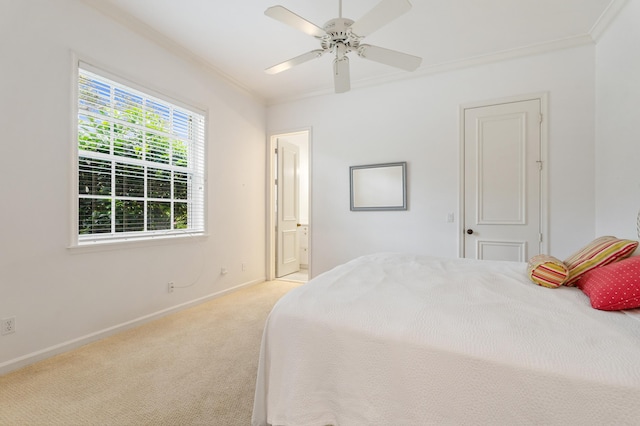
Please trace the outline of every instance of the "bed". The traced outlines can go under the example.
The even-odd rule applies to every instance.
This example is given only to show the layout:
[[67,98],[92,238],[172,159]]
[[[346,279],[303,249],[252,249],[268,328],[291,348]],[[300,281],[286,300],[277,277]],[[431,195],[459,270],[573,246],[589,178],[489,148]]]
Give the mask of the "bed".
[[405,254],[383,253],[360,257],[325,273],[288,293],[275,305],[265,325],[258,368],[252,425],[302,426],[343,425],[499,425],[640,424],[640,316],[636,310],[609,312],[593,309],[580,289],[568,287],[550,289],[535,285],[526,276],[527,263],[438,258]]

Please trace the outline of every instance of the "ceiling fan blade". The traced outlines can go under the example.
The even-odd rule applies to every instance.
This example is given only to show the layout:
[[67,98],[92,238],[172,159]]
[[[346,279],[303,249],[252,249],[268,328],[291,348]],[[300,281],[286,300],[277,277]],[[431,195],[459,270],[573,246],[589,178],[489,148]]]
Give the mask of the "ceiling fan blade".
[[275,74],[289,69],[295,66],[319,57],[323,55],[327,51],[320,49],[316,49],[283,62],[266,69],[265,72],[269,74]]
[[342,93],[346,92],[350,90],[350,74],[349,61],[348,57],[344,56],[340,59],[336,58],[334,61],[334,79],[335,93]]
[[374,32],[403,14],[410,10],[412,6],[408,0],[383,0],[379,3],[350,27],[352,32],[357,36],[364,37]]
[[326,32],[321,28],[280,5],[267,8],[264,13],[268,16],[294,28],[307,34],[316,37],[321,38],[326,35]]
[[422,61],[422,58],[397,51],[370,45],[363,44],[358,47],[358,54],[360,57],[409,71],[415,71],[420,65]]

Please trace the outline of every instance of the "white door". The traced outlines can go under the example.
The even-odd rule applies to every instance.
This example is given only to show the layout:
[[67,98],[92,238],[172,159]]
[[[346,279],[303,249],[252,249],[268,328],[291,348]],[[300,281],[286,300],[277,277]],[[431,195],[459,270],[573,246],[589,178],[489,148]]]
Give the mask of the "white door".
[[464,238],[464,257],[477,259],[523,261],[540,252],[540,244],[542,240],[541,225],[541,112],[540,99],[535,99],[464,109],[464,115]]
[[299,221],[299,148],[294,144],[278,139],[277,144],[277,222],[276,263],[276,277],[281,277],[296,272],[300,270],[299,249],[297,234],[297,229]]

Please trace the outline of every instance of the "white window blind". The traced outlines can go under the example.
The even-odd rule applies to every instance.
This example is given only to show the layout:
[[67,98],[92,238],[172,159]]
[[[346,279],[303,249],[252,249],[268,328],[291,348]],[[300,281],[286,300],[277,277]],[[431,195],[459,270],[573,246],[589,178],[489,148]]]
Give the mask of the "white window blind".
[[205,152],[205,119],[203,114],[150,95],[100,75],[92,68],[80,63],[78,77],[78,243],[149,238],[187,233],[200,234],[204,232]]

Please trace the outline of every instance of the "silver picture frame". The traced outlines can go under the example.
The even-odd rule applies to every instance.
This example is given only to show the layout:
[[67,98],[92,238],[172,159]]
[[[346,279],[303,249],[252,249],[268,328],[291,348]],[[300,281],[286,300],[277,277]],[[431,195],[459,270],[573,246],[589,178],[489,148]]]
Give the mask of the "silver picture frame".
[[407,162],[395,162],[391,163],[350,166],[350,211],[374,211],[407,210],[407,181],[406,176]]

